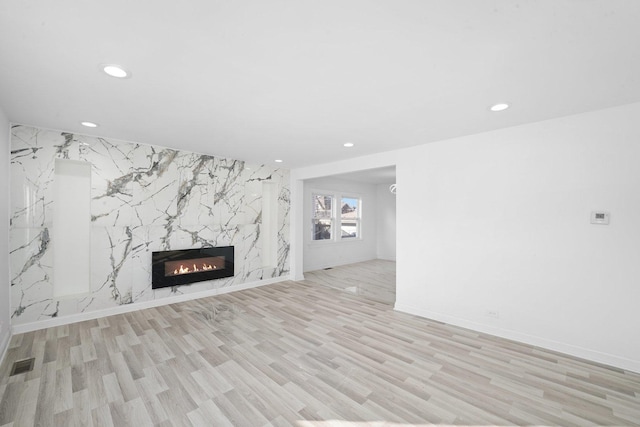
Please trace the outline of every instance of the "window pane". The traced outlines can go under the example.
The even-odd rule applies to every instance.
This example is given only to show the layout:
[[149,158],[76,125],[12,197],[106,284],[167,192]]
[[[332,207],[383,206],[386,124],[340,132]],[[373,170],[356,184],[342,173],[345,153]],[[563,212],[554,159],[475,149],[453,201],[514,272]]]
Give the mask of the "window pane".
[[357,234],[358,230],[358,222],[354,220],[343,220],[341,223],[341,238],[355,238],[359,236]]
[[324,240],[331,239],[331,219],[315,219],[313,225],[313,240]]
[[333,197],[325,195],[314,195],[314,212],[313,214],[314,218],[332,218],[332,201]]
[[351,197],[342,197],[341,202],[341,238],[357,238],[358,236],[359,204],[359,199]]
[[359,214],[358,210],[359,200],[356,198],[342,197],[341,210],[342,219],[357,219]]

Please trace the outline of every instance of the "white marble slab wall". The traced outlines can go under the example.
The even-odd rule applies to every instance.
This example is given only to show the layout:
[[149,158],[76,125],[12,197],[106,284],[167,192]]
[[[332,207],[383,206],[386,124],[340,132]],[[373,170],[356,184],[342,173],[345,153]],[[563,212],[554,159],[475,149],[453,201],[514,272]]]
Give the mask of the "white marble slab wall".
[[[249,164],[240,161],[146,145],[16,125],[12,128],[11,197],[11,225],[10,238],[11,258],[12,320],[15,325],[170,296],[206,290],[288,275],[289,269],[289,219],[290,199],[288,170]],[[52,228],[54,165],[57,158],[87,161],[92,164],[91,290],[88,295],[57,300],[53,299],[53,244],[55,232]],[[151,289],[151,251],[235,245],[235,277],[155,290]],[[278,264],[276,268],[262,268],[260,231],[262,183],[265,179],[277,183],[279,190]]]

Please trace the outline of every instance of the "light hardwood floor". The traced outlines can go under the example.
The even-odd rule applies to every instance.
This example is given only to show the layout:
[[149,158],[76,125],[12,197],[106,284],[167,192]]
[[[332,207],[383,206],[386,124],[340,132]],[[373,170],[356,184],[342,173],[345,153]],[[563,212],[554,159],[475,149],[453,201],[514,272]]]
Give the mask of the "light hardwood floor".
[[395,301],[396,273],[394,261],[382,260],[372,260],[363,262],[339,266],[321,270],[306,272],[304,273],[306,281],[338,289],[370,299],[394,305]]
[[[425,425],[640,425],[640,375],[393,311],[392,305],[306,281],[280,283],[250,290],[103,318],[14,336],[0,371],[0,426],[152,426],[289,426],[310,427],[384,425],[420,426]],[[33,372],[8,377],[12,362],[30,357],[37,358]]]

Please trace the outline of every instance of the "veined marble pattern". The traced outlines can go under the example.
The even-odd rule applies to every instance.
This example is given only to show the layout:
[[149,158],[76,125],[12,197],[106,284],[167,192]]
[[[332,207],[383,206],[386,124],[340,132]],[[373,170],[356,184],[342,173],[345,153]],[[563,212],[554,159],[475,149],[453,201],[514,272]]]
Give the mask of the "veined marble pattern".
[[[13,323],[18,324],[160,298],[174,294],[195,292],[285,275],[289,270],[289,171],[262,165],[249,165],[241,161],[147,145],[34,128],[19,125],[12,128],[11,199],[11,274]],[[52,260],[55,243],[52,218],[55,201],[53,195],[55,159],[69,159],[89,162],[92,166],[91,183],[91,288],[90,294],[58,301],[53,298],[54,273]],[[151,251],[192,248],[235,245],[235,277],[158,290],[151,290]],[[260,235],[262,200],[262,185],[264,181],[276,183],[279,189],[278,214],[278,266],[262,268]]]

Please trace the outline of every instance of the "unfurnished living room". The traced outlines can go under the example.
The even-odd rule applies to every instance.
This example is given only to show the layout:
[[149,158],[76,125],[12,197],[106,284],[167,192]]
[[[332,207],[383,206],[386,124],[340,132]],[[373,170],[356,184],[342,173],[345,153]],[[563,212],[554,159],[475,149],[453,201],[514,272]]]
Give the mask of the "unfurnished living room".
[[183,1],[1,0],[0,5],[0,327],[0,426],[291,426],[295,427],[542,426],[640,426],[640,0],[187,0]]

